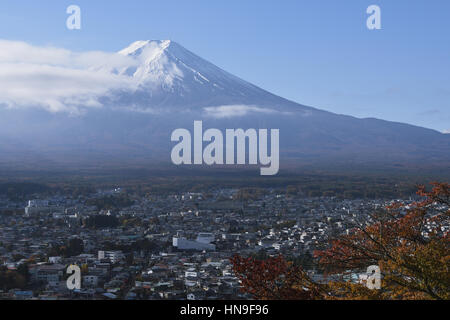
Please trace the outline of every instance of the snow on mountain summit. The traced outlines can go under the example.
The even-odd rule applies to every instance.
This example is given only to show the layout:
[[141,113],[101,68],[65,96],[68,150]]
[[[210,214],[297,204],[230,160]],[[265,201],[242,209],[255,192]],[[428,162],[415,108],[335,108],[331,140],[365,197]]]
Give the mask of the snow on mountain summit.
[[177,65],[176,61],[170,56],[167,50],[171,44],[171,40],[159,41],[137,41],[133,43],[128,47],[120,51],[118,54],[132,58],[135,64],[116,71],[117,74],[124,75],[132,77],[140,83],[150,83],[156,85],[162,85],[165,87],[172,87],[176,79],[182,80],[184,75]]
[[104,66],[103,69],[118,75],[132,78],[138,85],[138,90],[134,92],[122,92],[121,103],[131,103],[145,108],[154,107],[162,108],[179,106],[192,107],[201,107],[240,104],[246,104],[257,105],[261,103],[266,104],[272,100],[280,100],[269,93],[225,71],[200,57],[171,40],[143,40],[134,42],[127,47],[117,53],[120,55],[129,58],[130,64],[119,68]]
[[136,55],[140,54],[143,50],[144,49],[152,45],[152,46],[156,46],[163,50],[167,49],[169,45],[170,47],[171,41],[169,40],[139,40],[141,41],[136,41],[126,48],[120,51],[119,50],[119,54],[124,55]]
[[[201,71],[207,62],[187,50],[171,40],[148,40],[144,41],[137,41],[133,43],[128,47],[120,51],[119,54],[134,59],[136,65],[131,66],[118,72],[118,74],[131,76],[142,83],[147,82],[152,82],[155,84],[161,83],[169,86],[173,86],[175,81],[181,81],[186,77],[188,81],[190,78],[202,84],[209,81],[206,76],[201,73]],[[209,70],[203,70],[208,73],[211,69]]]

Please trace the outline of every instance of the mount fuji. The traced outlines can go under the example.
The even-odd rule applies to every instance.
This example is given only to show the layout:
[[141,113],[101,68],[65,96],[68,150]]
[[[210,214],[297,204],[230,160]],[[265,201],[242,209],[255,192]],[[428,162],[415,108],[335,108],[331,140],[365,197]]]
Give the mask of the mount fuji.
[[340,163],[351,166],[370,167],[374,165],[385,167],[398,167],[424,163],[441,167],[449,172],[450,156],[450,136],[436,131],[410,125],[375,119],[363,119],[331,113],[296,103],[272,94],[225,71],[196,55],[175,42],[167,41],[137,41],[116,54],[126,59],[127,63],[119,65],[107,61],[90,67],[89,72],[114,76],[127,85],[110,88],[94,97],[96,107],[76,106],[81,111],[75,114],[64,112],[50,112],[42,108],[13,108],[0,105],[0,166],[24,165],[33,167],[38,163],[61,165],[150,165],[158,163],[170,164],[170,151],[174,144],[170,140],[171,132],[178,128],[191,128],[195,120],[202,120],[205,127],[222,129],[233,128],[280,128],[280,150],[281,168],[285,164],[300,167],[307,164],[326,166]]
[[[240,106],[244,109],[256,111],[255,106],[267,106],[272,107],[277,106],[284,110],[290,103],[221,69],[184,48],[175,42],[168,40],[163,41],[137,41],[119,52],[120,55],[133,58],[137,63],[134,65],[117,68],[106,65],[100,66],[98,70],[132,78],[139,88],[134,91],[120,92],[107,103],[138,107],[138,110],[147,109],[157,112],[164,112],[174,109],[196,109],[217,106]],[[206,109],[212,111],[215,109]]]

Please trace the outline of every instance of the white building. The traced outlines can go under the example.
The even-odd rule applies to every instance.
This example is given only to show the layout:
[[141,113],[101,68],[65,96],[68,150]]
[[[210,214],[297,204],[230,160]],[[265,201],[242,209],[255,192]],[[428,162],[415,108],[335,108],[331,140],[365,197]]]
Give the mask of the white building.
[[112,263],[117,263],[125,258],[125,255],[121,252],[123,251],[98,251],[98,260],[107,259]]
[[37,213],[48,213],[51,211],[51,207],[49,207],[49,205],[48,201],[42,200],[30,200],[29,199],[28,204],[25,208],[25,215],[29,216],[29,215]]
[[29,271],[34,281],[46,283],[57,283],[62,280],[64,274],[65,266],[60,264],[54,264],[50,265],[43,265],[37,266]]
[[49,263],[54,264],[58,264],[62,262],[62,257],[60,256],[56,256],[54,257],[49,257],[48,259]]
[[215,241],[215,238],[213,234],[211,233],[199,233],[196,240],[198,242],[206,244],[209,244]]
[[180,250],[186,250],[207,251],[215,251],[216,247],[214,244],[206,243],[195,241],[187,240],[186,238],[182,238],[174,237],[173,240],[173,246]]
[[27,205],[25,208],[25,216],[29,216],[33,214],[44,213],[46,213],[63,212],[64,208],[56,206],[51,206],[47,200],[29,200]]

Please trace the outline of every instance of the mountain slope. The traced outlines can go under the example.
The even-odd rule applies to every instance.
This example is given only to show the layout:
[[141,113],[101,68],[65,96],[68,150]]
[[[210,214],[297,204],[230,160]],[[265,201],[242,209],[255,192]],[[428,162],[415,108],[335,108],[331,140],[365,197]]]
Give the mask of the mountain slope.
[[134,89],[115,90],[100,98],[103,107],[90,109],[83,114],[75,116],[63,113],[49,113],[43,110],[26,109],[20,110],[0,108],[0,162],[7,162],[13,159],[45,159],[52,163],[64,163],[81,164],[85,163],[146,164],[159,162],[170,163],[170,151],[174,144],[170,142],[170,133],[179,127],[192,130],[193,120],[204,120],[204,128],[279,128],[281,137],[281,162],[299,166],[305,163],[319,163],[323,166],[339,163],[368,166],[375,164],[385,166],[406,165],[412,163],[426,163],[440,165],[450,172],[450,135],[445,135],[433,130],[375,119],[362,119],[330,113],[295,103],[272,94],[224,71],[171,41],[137,41],[118,53],[129,58],[134,62],[120,68],[106,64],[95,67],[97,72],[108,72],[128,78],[136,84]]

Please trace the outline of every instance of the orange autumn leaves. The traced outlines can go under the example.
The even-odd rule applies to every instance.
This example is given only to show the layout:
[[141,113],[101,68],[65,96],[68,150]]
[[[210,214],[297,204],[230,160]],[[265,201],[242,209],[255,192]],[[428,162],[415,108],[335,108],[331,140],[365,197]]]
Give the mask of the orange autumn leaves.
[[[428,192],[424,186],[419,186],[418,195],[424,197],[422,201],[414,203],[408,207],[398,204],[391,205],[385,210],[373,213],[369,224],[356,225],[350,234],[339,237],[331,242],[327,249],[315,252],[315,256],[319,269],[333,281],[313,281],[304,270],[281,257],[272,258],[262,261],[237,256],[232,259],[235,273],[242,282],[242,289],[257,299],[278,299],[282,300],[293,299],[450,299],[450,263],[449,226],[450,186],[446,183],[433,183],[433,188]],[[349,280],[350,276],[364,272],[370,265],[377,265],[381,268],[382,278],[382,288],[378,290],[370,290],[364,284]]]

